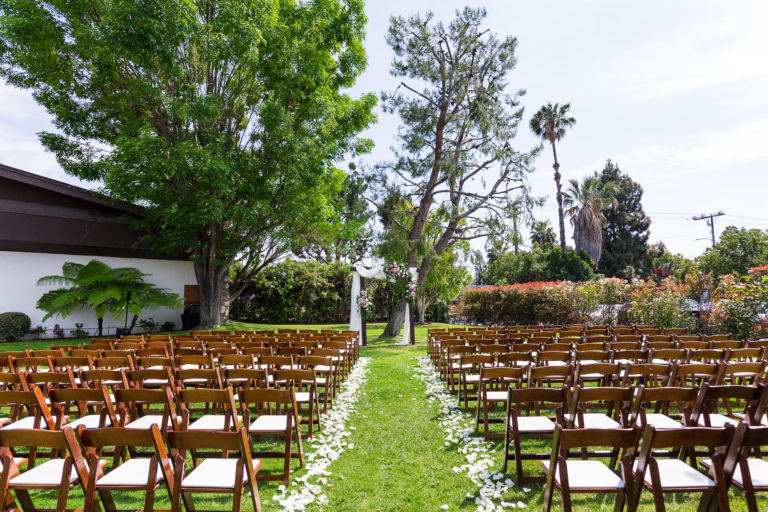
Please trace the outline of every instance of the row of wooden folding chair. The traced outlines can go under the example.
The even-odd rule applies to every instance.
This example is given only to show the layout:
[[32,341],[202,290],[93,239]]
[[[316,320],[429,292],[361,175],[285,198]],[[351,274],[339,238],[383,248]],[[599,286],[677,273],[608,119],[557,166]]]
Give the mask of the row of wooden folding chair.
[[[489,424],[499,420],[489,420],[489,412],[506,403],[508,389],[538,388],[545,387],[568,388],[574,386],[595,385],[605,388],[613,387],[626,389],[639,387],[663,389],[669,387],[695,389],[700,385],[721,387],[736,386],[733,390],[760,384],[759,374],[753,373],[756,368],[753,363],[736,363],[718,368],[716,373],[708,373],[716,369],[696,365],[665,365],[645,364],[629,365],[623,369],[617,364],[591,363],[569,367],[531,367],[527,369],[516,367],[481,367],[478,382],[463,381],[460,397],[466,410],[474,409],[476,416],[476,427],[479,428],[481,413],[483,418],[484,434],[489,437]],[[723,400],[728,415],[734,417],[730,401]],[[470,401],[475,401],[474,408],[470,407]],[[721,415],[718,420],[724,420]]]
[[[60,431],[20,430],[0,429],[0,462],[2,466],[0,489],[7,498],[6,505],[16,506],[16,500],[25,511],[36,510],[29,490],[57,490],[57,510],[66,510],[70,489],[80,486],[84,494],[83,511],[100,510],[99,502],[108,510],[116,510],[112,491],[144,491],[144,501],[141,508],[146,511],[154,510],[155,493],[163,486],[168,494],[173,512],[182,511],[182,501],[187,510],[194,510],[191,493],[233,493],[232,510],[241,511],[243,494],[250,490],[252,506],[257,511],[261,510],[256,478],[262,462],[253,458],[246,430],[242,428],[235,432],[220,432],[167,431],[164,435],[156,423],[145,429],[113,428],[90,429],[66,427]],[[103,459],[100,454],[109,446],[125,448],[150,447],[152,455],[148,457],[132,458],[122,463],[113,459],[110,471],[105,472],[110,461]],[[37,466],[22,458],[13,456],[13,451],[21,447],[32,448],[47,448],[63,455],[63,458],[52,458]],[[188,471],[184,455],[187,451],[211,448],[238,455],[237,458],[208,458]],[[29,469],[21,472],[25,464]]]

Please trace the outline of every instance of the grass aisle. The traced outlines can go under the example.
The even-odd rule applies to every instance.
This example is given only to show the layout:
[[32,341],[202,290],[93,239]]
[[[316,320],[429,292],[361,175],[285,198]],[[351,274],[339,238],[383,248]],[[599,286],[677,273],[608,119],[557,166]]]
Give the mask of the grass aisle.
[[416,357],[424,354],[424,346],[396,347],[391,345],[377,344],[361,350],[361,355],[371,357],[370,370],[356,414],[349,425],[354,429],[349,441],[356,446],[331,465],[329,482],[333,487],[327,489],[328,503],[323,509],[338,511],[374,510],[378,511],[439,510],[442,505],[449,505],[450,510],[474,510],[474,503],[466,498],[466,494],[475,490],[466,476],[454,474],[450,469],[464,462],[463,456],[454,450],[445,451],[443,433],[436,420],[437,407],[426,402],[423,385],[413,378]]

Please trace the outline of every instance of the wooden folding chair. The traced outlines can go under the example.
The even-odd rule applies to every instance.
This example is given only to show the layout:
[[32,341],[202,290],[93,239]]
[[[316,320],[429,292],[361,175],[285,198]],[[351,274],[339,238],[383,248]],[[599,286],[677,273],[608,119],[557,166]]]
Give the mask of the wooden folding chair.
[[621,365],[618,363],[605,363],[601,362],[593,363],[588,363],[578,362],[574,370],[573,385],[581,385],[588,382],[595,383],[599,386],[610,386],[619,384],[621,370]]
[[[542,460],[549,457],[549,453],[523,453],[521,448],[523,435],[551,436],[555,429],[555,422],[551,420],[551,415],[539,415],[542,407],[554,409],[556,421],[562,422],[562,408],[565,404],[566,398],[566,388],[528,388],[520,389],[511,388],[508,390],[504,447],[504,456],[503,471],[507,472],[508,460],[515,460],[517,481],[520,484],[545,482],[543,477],[530,477],[524,474],[523,467],[523,460]],[[523,411],[529,412],[535,409],[536,415],[522,415]],[[510,454],[510,444],[513,448],[514,453]]]
[[[282,437],[286,440],[283,451],[253,451],[254,455],[261,458],[284,458],[284,471],[280,474],[268,474],[260,475],[258,479],[269,480],[282,480],[285,486],[289,485],[290,465],[291,458],[299,458],[301,468],[305,465],[301,437],[299,428],[301,419],[299,415],[294,392],[292,388],[288,390],[268,389],[244,390],[239,394],[239,398],[244,424],[248,426],[248,433],[257,443],[263,435]],[[297,444],[297,452],[292,452],[292,444],[294,436]],[[255,405],[255,414],[250,411],[250,405]]]
[[120,426],[128,428],[147,429],[153,424],[158,424],[162,430],[170,428],[176,430],[180,428],[182,419],[177,413],[173,395],[169,387],[162,389],[144,389],[140,388],[116,389],[114,394],[120,417]]
[[317,356],[312,355],[299,358],[298,363],[299,368],[306,369],[314,371],[316,376],[315,380],[318,391],[318,397],[319,401],[322,405],[320,413],[325,414],[332,402],[333,390],[335,388],[336,374],[331,357]]
[[639,363],[626,365],[621,380],[621,386],[627,387],[632,386],[657,387],[666,385],[669,381],[671,374],[672,366],[668,364]]
[[[235,431],[239,429],[243,418],[237,414],[238,409],[234,400],[234,394],[231,386],[224,389],[181,389],[178,394],[182,418],[182,430],[208,430]],[[201,417],[193,417],[193,413],[199,410],[206,411]],[[205,409],[195,408],[193,404],[205,404]],[[209,410],[216,414],[208,413]]]
[[[633,398],[633,388],[611,387],[585,387],[580,385],[573,388],[568,413],[564,415],[565,426],[569,428],[587,428],[595,430],[604,429],[616,429],[626,425],[628,414],[628,406]],[[588,412],[590,407],[600,409],[604,408],[606,412]]]
[[506,423],[505,418],[490,418],[490,410],[496,410],[497,405],[501,404],[505,411],[508,394],[508,389],[512,387],[521,388],[525,373],[522,367],[488,367],[480,369],[480,379],[475,418],[475,431],[479,431],[481,409],[482,411],[484,439],[497,438],[503,438],[504,434],[490,433],[490,424]]
[[[33,388],[29,391],[20,391],[6,390],[0,391],[0,407],[10,407],[10,412],[8,420],[1,430],[30,429],[41,429],[56,430],[57,420],[53,417],[40,388]],[[21,412],[25,409],[31,414],[26,416]]]
[[[163,484],[172,499],[172,486],[174,482],[174,472],[172,463],[169,457],[158,425],[152,424],[148,429],[107,428],[89,429],[80,426],[77,433],[81,445],[85,448],[89,472],[89,477],[85,486],[85,497],[84,512],[89,512],[97,507],[96,494],[107,511],[117,511],[111,492],[116,491],[144,491],[143,511],[154,511],[155,492]],[[100,455],[110,446],[116,447],[115,453],[127,448],[138,453],[137,448],[151,448],[151,457],[135,457],[120,464],[118,459],[113,460],[111,470],[105,474],[103,470],[106,461]],[[72,453],[78,446],[69,444],[76,439],[68,439],[68,448]]]
[[100,428],[118,426],[119,422],[115,408],[106,386],[95,389],[81,388],[52,390],[49,396],[51,403],[59,418],[68,418],[66,426],[76,429],[81,425],[87,428]]
[[[758,506],[755,493],[768,491],[768,461],[760,457],[750,457],[749,452],[754,449],[760,455],[759,449],[768,445],[768,427],[762,426],[758,427],[749,426],[745,423],[740,423],[737,427],[731,443],[728,448],[723,465],[723,470],[726,480],[744,492],[748,512],[758,512]],[[704,460],[699,463],[708,469],[712,466],[712,460]]]
[[[1,460],[2,470],[0,477],[0,491],[9,503],[8,492],[12,491],[25,512],[43,511],[35,506],[29,494],[29,490],[46,490],[57,491],[56,512],[65,512],[69,491],[77,485],[84,487],[88,479],[88,468],[76,439],[74,430],[66,426],[62,431],[49,431],[33,429],[0,429],[0,446],[12,450],[19,447],[28,447],[32,453],[41,447],[50,448],[53,453],[66,453],[71,445],[72,449],[66,458],[52,458],[36,466],[30,457],[27,470],[21,473],[12,455],[5,449]],[[14,504],[7,510],[18,510]]]
[[494,359],[492,355],[488,354],[476,354],[462,355],[459,360],[459,366],[460,368],[459,375],[458,398],[460,406],[463,400],[464,411],[470,411],[469,404],[470,396],[476,399],[479,387],[480,379],[480,372],[483,367],[491,367],[494,363]]
[[[745,415],[740,418],[734,416],[731,409],[731,401],[741,401],[745,410],[751,405],[753,410],[757,408],[759,401],[768,399],[768,395],[761,386],[727,385],[711,385],[705,382],[701,387],[690,416],[690,426],[720,427],[729,424],[735,427]],[[726,414],[718,413],[718,404],[721,400],[725,405]]]
[[[174,455],[174,481],[171,487],[172,491],[171,508],[172,512],[181,512],[183,500],[186,510],[195,510],[191,494],[204,493],[233,493],[232,511],[239,512],[242,508],[242,497],[245,490],[250,490],[252,503],[254,510],[261,512],[261,506],[257,485],[257,473],[261,466],[261,461],[253,459],[247,432],[245,427],[236,432],[206,431],[171,431],[166,434],[168,445]],[[212,449],[227,453],[231,452],[240,453],[239,458],[207,458],[188,473],[185,470],[185,459],[183,455],[187,450],[201,450]]]
[[[712,499],[716,499],[722,512],[728,512],[730,508],[727,493],[727,484],[723,470],[725,452],[733,435],[733,425],[718,428],[702,427],[688,427],[681,429],[657,429],[648,424],[643,432],[641,448],[633,474],[635,485],[634,499],[638,504],[643,486],[652,492],[656,511],[660,512],[666,510],[663,493],[702,493],[702,502],[708,502]],[[709,476],[699,472],[696,468],[677,458],[658,458],[653,455],[654,451],[661,448],[685,448],[692,451],[698,446],[703,446],[714,452]]]
[[[632,472],[632,457],[640,431],[634,428],[618,429],[564,429],[561,425],[557,425],[554,434],[550,459],[539,462],[547,474],[544,492],[544,512],[550,512],[555,488],[560,489],[564,512],[572,511],[571,493],[617,493],[614,509],[616,512],[623,510],[625,502],[629,512],[634,512],[637,508]],[[578,460],[568,459],[569,450],[579,448],[584,452],[587,448],[604,447],[616,452],[622,451],[626,452],[621,461],[621,474],[618,475],[601,461],[595,460]]]
[[288,389],[293,388],[300,417],[307,419],[307,430],[306,438],[311,439],[313,435],[313,425],[317,424],[319,430],[321,427],[321,417],[315,372],[312,370],[275,370],[275,386],[279,389]]
[[[648,387],[640,385],[638,389],[630,411],[628,424],[644,429],[648,424],[658,428],[682,428],[690,423],[690,412],[698,394],[698,389],[694,387]],[[673,413],[674,409],[678,410],[677,414]],[[674,406],[672,411],[670,405]]]

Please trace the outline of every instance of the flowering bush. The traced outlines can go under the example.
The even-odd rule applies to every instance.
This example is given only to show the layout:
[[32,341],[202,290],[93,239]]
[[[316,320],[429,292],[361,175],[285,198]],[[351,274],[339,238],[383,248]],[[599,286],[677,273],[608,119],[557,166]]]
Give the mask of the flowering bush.
[[47,328],[41,325],[39,325],[34,328],[30,329],[29,333],[32,335],[33,339],[39,339],[47,332]]
[[384,271],[387,281],[393,284],[392,295],[396,299],[403,298],[410,301],[416,298],[417,289],[416,284],[412,279],[412,275],[408,266],[404,264],[396,263],[389,263],[384,266]]
[[763,337],[768,335],[768,326],[766,322],[768,315],[768,277],[759,270],[745,277],[729,275],[723,278],[713,293],[712,308],[707,319],[709,329],[715,332],[728,332],[740,339],[747,339]]
[[402,280],[410,280],[411,276],[410,271],[407,265],[398,263],[387,263],[384,268],[384,272],[390,282],[396,282]]
[[64,330],[59,324],[55,324],[55,325],[52,330],[52,334],[56,337],[59,338],[63,338],[65,334]]
[[667,278],[658,286],[651,280],[645,281],[635,280],[633,288],[629,295],[630,303],[626,310],[626,319],[629,323],[650,325],[661,328],[678,327],[686,327],[691,331],[696,330],[696,321],[689,302],[687,286],[673,278]]

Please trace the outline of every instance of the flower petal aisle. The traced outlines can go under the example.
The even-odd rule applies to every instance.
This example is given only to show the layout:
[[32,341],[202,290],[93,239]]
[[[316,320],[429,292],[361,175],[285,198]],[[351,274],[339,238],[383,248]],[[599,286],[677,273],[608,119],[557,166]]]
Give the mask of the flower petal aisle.
[[360,357],[335,399],[332,409],[323,418],[322,430],[315,437],[305,455],[306,467],[302,475],[294,479],[290,488],[280,485],[280,492],[271,498],[280,505],[282,510],[288,512],[304,510],[309,504],[316,502],[321,505],[328,501],[323,488],[327,483],[327,476],[331,475],[327,468],[332,462],[338,459],[345,450],[355,448],[347,439],[352,432],[347,428],[348,419],[355,411],[362,387],[366,380],[370,358]]
[[[502,472],[494,469],[494,458],[499,456],[491,451],[493,446],[475,433],[473,419],[459,408],[456,398],[445,389],[439,375],[428,357],[419,357],[414,376],[424,385],[428,403],[435,403],[440,407],[439,424],[444,429],[445,439],[445,446],[455,445],[458,451],[465,456],[466,463],[452,468],[454,473],[464,473],[478,488],[475,494],[468,494],[467,498],[474,499],[478,512],[497,512],[515,508],[526,508],[526,504],[521,501],[505,501],[515,483]],[[444,511],[452,507],[444,504]]]

